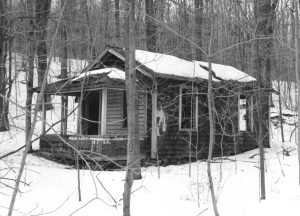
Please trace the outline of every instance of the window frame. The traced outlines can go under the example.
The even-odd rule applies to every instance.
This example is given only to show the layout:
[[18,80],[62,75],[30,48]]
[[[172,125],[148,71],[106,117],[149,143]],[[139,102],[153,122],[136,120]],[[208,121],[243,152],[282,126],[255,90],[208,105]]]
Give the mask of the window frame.
[[[183,84],[181,84],[179,90],[179,125],[179,131],[197,131],[198,127],[198,89],[199,88],[190,86]],[[195,106],[194,115],[192,115],[192,118],[195,122],[194,127],[188,128],[182,128],[182,113],[183,109],[182,104],[182,95],[183,97],[182,90],[184,89],[189,89],[194,90],[195,102]]]
[[241,116],[241,108],[240,106],[241,94],[238,94],[238,131],[241,132],[253,132],[254,128],[254,110],[253,95],[251,95],[245,96],[246,104],[245,103],[246,107],[245,109],[246,111],[246,118],[245,122],[246,126],[245,130],[241,130],[240,124]]

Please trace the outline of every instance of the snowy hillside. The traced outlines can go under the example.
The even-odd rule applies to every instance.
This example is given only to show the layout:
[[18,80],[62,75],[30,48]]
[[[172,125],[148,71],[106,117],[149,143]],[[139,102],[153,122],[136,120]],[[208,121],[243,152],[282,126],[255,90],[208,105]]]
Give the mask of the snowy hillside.
[[[85,170],[80,171],[81,183],[82,201],[78,202],[77,183],[77,171],[31,155],[28,158],[23,181],[30,185],[21,184],[21,193],[17,199],[15,215],[36,215],[50,213],[49,215],[103,215],[122,215],[122,195],[125,171],[110,171],[96,172]],[[232,215],[236,216],[247,215],[299,215],[300,209],[299,203],[300,199],[300,194],[298,186],[297,161],[296,152],[292,151],[291,156],[283,156],[270,149],[266,153],[267,159],[267,200],[259,202],[259,183],[258,159],[256,150],[223,160],[217,159],[213,165],[213,174],[215,182],[219,208],[221,215]],[[161,167],[161,175],[159,179],[157,167],[148,167],[143,169],[143,179],[134,183],[134,191],[132,201],[132,215],[200,215],[213,215],[206,174],[206,162],[192,163],[192,177],[188,177],[188,165]],[[16,173],[11,170],[7,170],[8,166],[13,167],[16,172],[20,161],[21,151],[1,162],[1,176],[7,178],[15,178]],[[6,215],[10,199],[11,189],[4,184],[13,185],[10,180],[1,179],[0,215]],[[1,143],[1,153],[16,148],[22,135],[16,135],[16,140]]]
[[[268,215],[277,216],[287,215],[295,216],[300,214],[300,192],[298,182],[298,166],[295,139],[295,134],[291,135],[295,127],[291,124],[284,124],[285,137],[288,142],[281,143],[280,128],[272,124],[272,148],[266,150],[266,174],[267,180],[266,184],[267,196],[266,201],[259,201],[259,189],[258,150],[254,150],[232,157],[215,159],[212,168],[220,215],[229,216],[264,216]],[[15,207],[14,215],[39,215],[62,216],[69,215],[80,216],[94,216],[98,215],[113,216],[122,215],[122,197],[125,175],[125,171],[98,171],[80,170],[82,201],[78,202],[77,170],[29,154],[27,159],[26,166]],[[158,167],[143,167],[143,179],[134,182],[132,198],[132,216],[209,216],[214,215],[212,208],[206,171],[206,162],[192,163],[192,176],[188,177],[188,165],[169,166],[160,168],[160,178],[158,178]],[[11,195],[20,162],[22,150],[0,161],[0,215],[7,215]],[[10,110],[13,126],[10,132],[0,133],[0,157],[6,153],[16,149],[24,144],[24,110],[11,105]],[[13,88],[13,100],[24,106],[25,96],[25,85],[20,82],[24,79],[24,74],[20,73],[19,81]],[[54,100],[55,108],[48,117],[48,121],[56,121],[59,117],[59,98]],[[296,121],[296,116],[285,116],[286,123],[292,123]],[[278,111],[277,97],[273,96],[275,107],[272,111],[274,116]],[[282,154],[283,147],[290,151],[288,156]],[[294,113],[288,109],[284,109],[284,113]],[[39,134],[39,123],[35,134]],[[70,125],[75,119],[70,118]],[[34,146],[38,148],[37,141]]]

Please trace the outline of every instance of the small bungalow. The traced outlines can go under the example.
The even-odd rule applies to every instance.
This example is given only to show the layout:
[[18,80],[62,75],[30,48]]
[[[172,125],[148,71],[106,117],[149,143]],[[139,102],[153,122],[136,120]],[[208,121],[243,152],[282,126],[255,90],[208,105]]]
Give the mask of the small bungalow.
[[[141,150],[141,158],[149,158],[175,160],[186,159],[190,157],[200,159],[206,157],[208,153],[209,133],[209,125],[207,101],[208,71],[208,63],[199,61],[187,61],[170,55],[136,50],[136,66],[138,97],[139,134]],[[99,161],[118,160],[126,160],[127,148],[127,105],[125,82],[125,56],[122,48],[107,48],[94,62],[89,65],[77,76],[48,84],[45,89],[45,95],[56,95],[74,97],[78,103],[77,110],[77,133],[69,134],[65,130],[58,134],[43,134],[40,138],[40,152],[54,156],[72,158],[76,148],[87,159]],[[212,64],[215,119],[215,140],[214,155],[217,156],[234,154],[253,149],[258,147],[258,119],[256,102],[257,84],[254,78],[233,67],[219,64]],[[264,145],[269,147],[268,119],[270,111],[266,110],[263,116],[264,120]],[[34,91],[39,92],[41,87],[37,87]],[[61,116],[62,120],[69,116]]]

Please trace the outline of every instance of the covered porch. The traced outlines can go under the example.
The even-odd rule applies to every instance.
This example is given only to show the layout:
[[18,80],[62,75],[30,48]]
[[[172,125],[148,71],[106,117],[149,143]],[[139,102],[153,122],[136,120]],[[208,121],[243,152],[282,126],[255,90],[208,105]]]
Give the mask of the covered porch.
[[[61,111],[61,130],[51,134],[46,133],[46,126],[47,112],[43,102],[42,117],[42,134],[40,138],[40,150],[41,154],[59,158],[74,159],[74,155],[79,154],[87,160],[98,161],[109,161],[126,160],[127,156],[127,101],[125,87],[124,72],[114,68],[106,69],[100,73],[95,74],[91,73],[68,80],[64,80],[48,84],[45,91],[45,97],[54,96],[69,97],[73,97],[77,104],[75,112],[77,116],[75,121],[77,126],[75,134],[68,131],[68,112]],[[138,89],[138,97],[139,135],[141,151],[141,158],[149,157],[150,152],[149,123],[149,118],[151,118],[148,114],[149,105],[147,93],[141,88]],[[151,119],[150,120],[150,128],[151,126]]]

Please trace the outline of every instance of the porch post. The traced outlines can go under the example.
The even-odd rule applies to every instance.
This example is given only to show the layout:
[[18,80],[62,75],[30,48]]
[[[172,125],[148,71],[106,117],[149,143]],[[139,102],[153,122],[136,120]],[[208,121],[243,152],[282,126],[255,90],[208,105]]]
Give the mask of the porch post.
[[78,105],[77,120],[77,132],[78,134],[82,134],[81,124],[82,106],[82,96],[78,96]]
[[64,118],[65,116],[64,127],[64,134],[67,134],[68,124],[68,96],[66,96],[64,98],[65,102],[64,103],[65,107],[64,109],[65,113],[64,116],[65,114]]
[[45,134],[46,128],[46,111],[45,107],[46,95],[44,95],[42,101],[42,134]]
[[102,89],[99,93],[99,105],[98,116],[99,114],[98,121],[98,135],[101,135],[101,130],[102,126],[101,128],[102,122],[102,118],[101,120],[102,116]]
[[101,122],[101,135],[105,135],[106,133],[106,122],[107,124],[106,120],[107,106],[107,88],[103,88],[102,93],[102,105]]
[[68,108],[68,96],[61,96],[61,107],[62,105],[61,112],[61,134],[67,134],[67,124]]
[[155,86],[155,88],[152,93],[152,123],[151,140],[151,158],[156,158],[157,150],[157,135],[156,131],[157,111],[157,86]]

